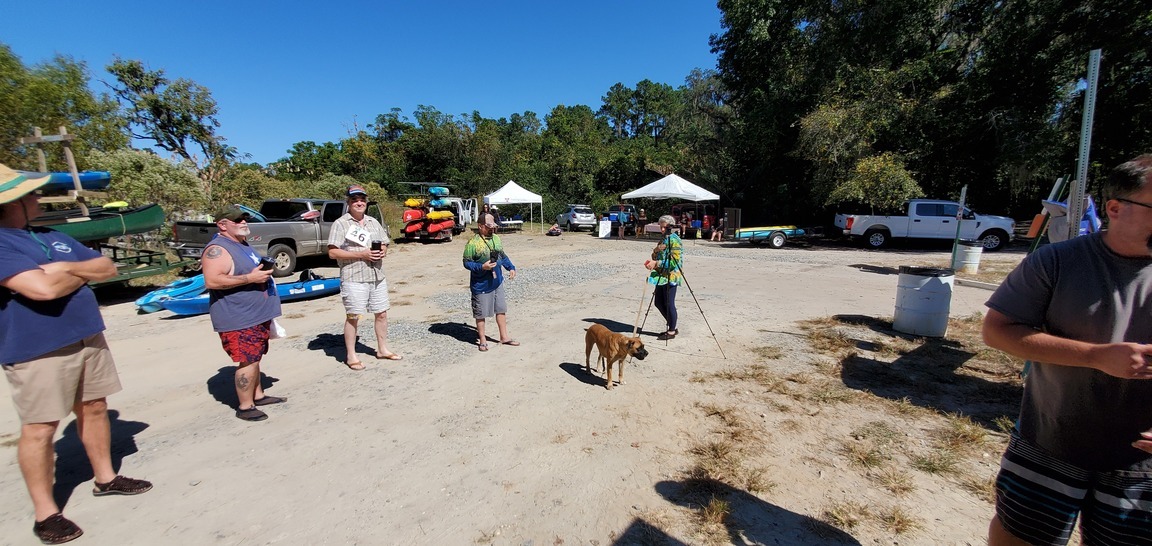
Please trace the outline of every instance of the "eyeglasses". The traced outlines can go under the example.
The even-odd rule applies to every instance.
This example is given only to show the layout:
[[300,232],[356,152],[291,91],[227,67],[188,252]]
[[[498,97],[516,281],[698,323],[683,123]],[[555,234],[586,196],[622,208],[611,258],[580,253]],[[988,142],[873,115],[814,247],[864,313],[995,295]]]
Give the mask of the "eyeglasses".
[[349,200],[355,202],[361,201],[365,201],[365,203],[368,199],[366,196],[360,195],[349,196]]
[[1152,209],[1152,204],[1149,204],[1128,199],[1124,198],[1118,198],[1120,197],[1114,199],[1121,202],[1122,202],[1140,206],[1141,207]]

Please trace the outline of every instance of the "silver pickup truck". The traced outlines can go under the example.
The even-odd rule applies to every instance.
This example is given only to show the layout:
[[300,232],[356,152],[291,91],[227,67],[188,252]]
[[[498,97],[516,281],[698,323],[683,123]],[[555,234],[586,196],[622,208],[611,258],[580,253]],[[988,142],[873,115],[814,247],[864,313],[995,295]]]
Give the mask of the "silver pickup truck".
[[[332,223],[347,212],[347,203],[341,200],[297,199],[270,199],[263,202],[257,214],[253,214],[249,222],[250,234],[247,241],[258,254],[270,256],[275,262],[274,277],[286,277],[295,271],[298,257],[326,255],[328,239]],[[219,230],[215,223],[199,221],[179,221],[173,225],[173,239],[170,244],[181,258],[199,258],[206,245]],[[367,213],[383,223],[378,206],[371,202]]]

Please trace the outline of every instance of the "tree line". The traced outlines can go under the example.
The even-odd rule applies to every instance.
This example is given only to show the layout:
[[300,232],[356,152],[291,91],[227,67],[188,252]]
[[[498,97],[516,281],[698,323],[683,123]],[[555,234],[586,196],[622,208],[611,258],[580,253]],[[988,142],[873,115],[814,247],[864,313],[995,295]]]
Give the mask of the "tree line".
[[[632,87],[619,82],[604,92],[599,105],[558,105],[542,116],[530,111],[490,119],[477,112],[453,115],[423,104],[409,114],[393,107],[336,142],[297,142],[278,160],[261,166],[227,143],[210,90],[135,60],[114,59],[107,67],[106,93],[91,91],[88,67],[65,56],[27,67],[5,44],[0,49],[0,162],[19,168],[34,168],[32,151],[16,143],[36,125],[51,133],[59,125],[78,135],[78,158],[88,167],[114,171],[113,194],[121,198],[162,202],[170,212],[204,211],[225,202],[252,204],[271,196],[335,197],[351,181],[377,187],[395,197],[416,191],[406,182],[434,182],[451,186],[456,194],[480,196],[512,180],[545,197],[545,219],[558,214],[565,203],[586,203],[601,210],[625,193],[672,171],[720,194],[722,205],[744,208],[745,223],[828,223],[833,208],[891,209],[912,196],[955,198],[966,184],[970,202],[980,210],[1029,218],[1056,178],[1074,173],[1089,49],[1103,49],[1103,58],[1092,144],[1089,187],[1111,166],[1152,148],[1152,67],[1147,46],[1152,38],[1152,10],[1132,1],[901,0],[816,2],[811,0],[719,0],[722,31],[709,40],[718,62],[715,70],[693,69],[679,87],[643,79]],[[169,158],[131,149],[132,139],[144,140]]]

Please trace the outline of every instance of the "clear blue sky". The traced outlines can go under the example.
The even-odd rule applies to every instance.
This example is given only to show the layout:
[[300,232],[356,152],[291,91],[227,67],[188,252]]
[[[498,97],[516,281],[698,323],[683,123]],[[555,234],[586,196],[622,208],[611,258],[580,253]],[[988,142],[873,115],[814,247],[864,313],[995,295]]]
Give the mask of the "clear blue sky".
[[[451,115],[478,113],[490,119],[533,110],[542,120],[555,106],[585,104],[597,110],[606,91],[618,81],[631,88],[644,79],[679,87],[693,68],[715,69],[716,60],[708,44],[709,36],[720,32],[720,14],[713,0],[455,1],[233,1],[207,0],[176,2],[135,0],[43,3],[26,0],[0,0],[0,11],[6,23],[0,37],[27,66],[42,64],[58,53],[86,62],[94,80],[112,81],[104,68],[116,57],[140,60],[150,69],[162,69],[170,79],[186,78],[210,89],[219,107],[220,134],[254,161],[265,164],[283,157],[294,143],[337,141],[396,106],[409,118],[419,104]],[[107,89],[94,81],[95,90]]]

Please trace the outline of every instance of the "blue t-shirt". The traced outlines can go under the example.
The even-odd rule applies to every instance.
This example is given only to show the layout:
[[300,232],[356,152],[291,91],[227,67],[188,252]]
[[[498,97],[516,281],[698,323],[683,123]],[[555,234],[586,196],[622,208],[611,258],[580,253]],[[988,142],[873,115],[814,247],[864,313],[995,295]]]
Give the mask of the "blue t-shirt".
[[[51,301],[38,301],[29,299],[6,288],[0,288],[0,364],[11,364],[29,361],[103,331],[105,326],[93,291],[85,285],[68,295]],[[42,264],[65,261],[79,262],[101,257],[100,253],[84,246],[70,236],[45,228],[18,229],[14,228],[0,228],[0,280],[6,280],[15,275],[38,268]]]

